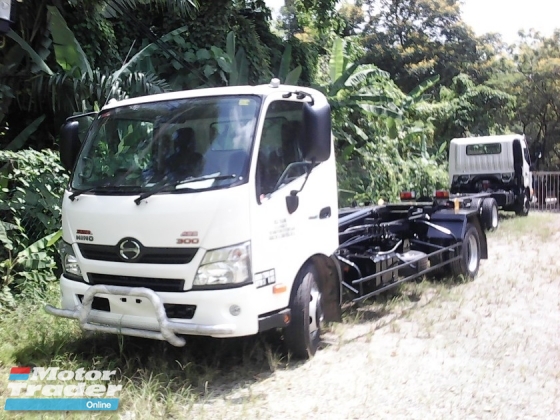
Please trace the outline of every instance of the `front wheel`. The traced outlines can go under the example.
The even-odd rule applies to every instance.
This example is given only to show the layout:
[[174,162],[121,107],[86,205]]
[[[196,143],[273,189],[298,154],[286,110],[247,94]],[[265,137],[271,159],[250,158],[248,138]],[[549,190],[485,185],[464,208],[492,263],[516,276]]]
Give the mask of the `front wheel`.
[[290,301],[291,317],[290,323],[284,330],[284,337],[287,349],[297,358],[302,359],[309,359],[315,354],[319,346],[321,338],[321,324],[323,320],[323,315],[321,301],[321,295],[317,283],[318,275],[314,265],[307,265],[300,272],[296,278],[293,288]]
[[457,277],[462,276],[472,279],[477,276],[480,264],[480,240],[479,233],[475,226],[469,223],[466,230],[461,249],[461,259],[451,262],[451,271],[453,275]]

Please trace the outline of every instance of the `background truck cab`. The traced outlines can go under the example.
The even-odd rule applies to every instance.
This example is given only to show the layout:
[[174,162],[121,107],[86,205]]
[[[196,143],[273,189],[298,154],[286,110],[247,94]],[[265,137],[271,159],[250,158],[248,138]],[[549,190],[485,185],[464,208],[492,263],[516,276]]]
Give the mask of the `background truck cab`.
[[507,211],[514,211],[519,215],[527,215],[533,195],[530,155],[524,135],[512,134],[508,135],[462,138],[455,138],[450,142],[449,157],[449,168],[450,190],[451,194],[474,194],[484,192],[491,193],[500,208]]

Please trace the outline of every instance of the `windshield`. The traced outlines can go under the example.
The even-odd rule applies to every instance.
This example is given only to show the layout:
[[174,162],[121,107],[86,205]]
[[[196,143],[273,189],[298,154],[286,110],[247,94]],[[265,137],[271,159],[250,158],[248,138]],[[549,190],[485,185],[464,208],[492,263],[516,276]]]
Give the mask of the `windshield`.
[[260,106],[260,98],[253,96],[223,96],[165,101],[119,107],[101,112],[89,132],[75,168],[71,184],[73,190],[88,190],[96,193],[127,192],[131,194],[144,192],[161,183],[177,184],[177,190],[181,189],[182,181],[202,177],[201,181],[186,183],[184,191],[229,187],[246,182],[257,117]]

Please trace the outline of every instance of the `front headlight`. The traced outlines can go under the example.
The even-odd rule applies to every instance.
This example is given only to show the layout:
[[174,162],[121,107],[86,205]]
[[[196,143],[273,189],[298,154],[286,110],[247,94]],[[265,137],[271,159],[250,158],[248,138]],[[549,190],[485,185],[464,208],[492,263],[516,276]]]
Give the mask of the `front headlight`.
[[59,252],[61,257],[63,272],[66,278],[73,280],[83,281],[84,279],[75,254],[71,245],[61,240],[59,247]]
[[252,282],[250,260],[250,242],[224,248],[208,251],[204,257],[193,283],[194,288],[223,288],[241,286]]

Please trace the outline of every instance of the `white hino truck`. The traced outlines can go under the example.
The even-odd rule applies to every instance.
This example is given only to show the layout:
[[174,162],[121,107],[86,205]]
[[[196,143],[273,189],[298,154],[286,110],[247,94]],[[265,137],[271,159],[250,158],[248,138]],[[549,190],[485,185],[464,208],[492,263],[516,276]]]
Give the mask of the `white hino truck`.
[[288,351],[299,358],[310,358],[319,347],[322,322],[340,322],[342,298],[358,302],[435,270],[448,270],[450,274],[474,277],[487,253],[486,237],[476,210],[455,208],[446,203],[405,203],[338,209],[334,145],[329,104],[323,93],[307,88],[282,85],[274,78],[269,85],[201,89],[135,98],[108,104],[96,115],[82,138],[80,117],[70,117],[61,129],[60,160],[72,174],[63,198],[61,308],[46,306],[47,313],[80,321],[82,329],[164,340],[175,346],[185,346],[185,335],[228,337],[252,335],[272,328],[281,331]]
[[506,211],[513,211],[518,215],[527,217],[533,197],[533,185],[530,155],[525,136],[517,134],[476,137],[460,138],[451,139],[449,153],[449,169],[450,191],[456,198],[474,200],[494,199],[497,206]]

